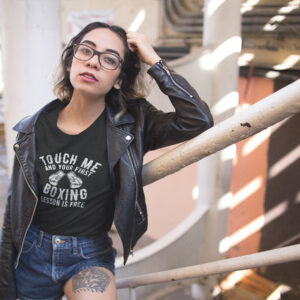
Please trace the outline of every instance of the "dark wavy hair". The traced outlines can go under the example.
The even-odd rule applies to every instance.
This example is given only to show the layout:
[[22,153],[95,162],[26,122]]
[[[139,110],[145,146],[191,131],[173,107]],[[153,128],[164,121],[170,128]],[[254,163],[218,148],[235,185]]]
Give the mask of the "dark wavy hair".
[[97,28],[106,28],[117,34],[123,42],[125,51],[124,61],[122,65],[119,77],[122,83],[120,89],[116,89],[113,87],[106,96],[106,102],[109,98],[109,102],[114,105],[119,105],[119,111],[116,117],[118,117],[124,113],[127,107],[126,102],[131,99],[142,97],[145,97],[145,92],[147,88],[143,81],[143,78],[139,78],[141,74],[142,64],[140,60],[134,52],[130,51],[127,42],[126,31],[121,27],[100,22],[93,22],[84,27],[77,35],[73,37],[63,50],[60,61],[59,68],[57,72],[53,90],[54,94],[61,100],[66,101],[64,100],[70,101],[73,93],[73,87],[71,84],[69,76],[70,74],[67,68],[71,65],[73,57],[73,45],[81,42],[84,36],[90,31]]

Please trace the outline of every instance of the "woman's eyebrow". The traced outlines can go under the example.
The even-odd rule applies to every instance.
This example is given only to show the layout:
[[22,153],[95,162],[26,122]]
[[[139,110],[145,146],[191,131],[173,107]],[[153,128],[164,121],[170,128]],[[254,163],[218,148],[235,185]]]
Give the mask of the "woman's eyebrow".
[[89,40],[85,40],[80,43],[86,43],[92,45],[94,47],[98,46],[93,42]]
[[[96,48],[97,46],[95,43],[89,40],[85,40],[80,43],[86,43],[91,45]],[[113,49],[108,48],[108,49],[105,50],[116,54],[120,57],[121,57],[118,51],[117,51]]]
[[112,52],[116,54],[120,57],[121,57],[118,51],[111,49],[107,48],[109,49],[106,49],[106,51]]

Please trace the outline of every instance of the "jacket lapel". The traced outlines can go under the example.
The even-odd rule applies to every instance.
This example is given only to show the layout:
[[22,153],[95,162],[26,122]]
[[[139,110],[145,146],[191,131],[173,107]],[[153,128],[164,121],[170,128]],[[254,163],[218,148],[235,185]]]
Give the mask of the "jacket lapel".
[[108,161],[110,174],[117,163],[120,159],[122,155],[127,149],[130,144],[134,139],[134,135],[129,132],[129,127],[125,125],[134,123],[135,121],[132,115],[127,111],[117,120],[114,119],[115,113],[109,105],[107,105],[107,125],[106,127],[107,141]]
[[[32,189],[37,193],[37,180],[34,172],[35,168],[34,167],[36,156],[35,131],[35,124],[41,113],[57,105],[60,100],[54,100],[45,106],[33,115],[25,118],[15,125],[13,129],[19,132],[22,136],[17,142],[14,147],[25,176]],[[107,105],[107,116],[106,125],[107,143],[108,161],[110,173],[111,173],[113,169],[134,138],[134,135],[129,132],[129,124],[135,123],[135,120],[128,110],[119,118],[117,120],[113,117],[117,114],[114,107]]]
[[35,196],[39,195],[38,194],[37,187],[37,180],[35,170],[35,166],[36,148],[35,139],[33,133],[28,133],[23,136],[14,144],[14,148],[16,156],[20,164],[25,178],[31,190],[34,192]]
[[36,150],[35,129],[35,125],[37,120],[41,113],[59,104],[60,100],[57,99],[52,101],[31,116],[25,117],[14,126],[13,129],[18,132],[17,142],[14,145],[14,149],[18,160],[21,166],[24,175],[26,180],[33,192],[37,195],[37,180],[35,170]]

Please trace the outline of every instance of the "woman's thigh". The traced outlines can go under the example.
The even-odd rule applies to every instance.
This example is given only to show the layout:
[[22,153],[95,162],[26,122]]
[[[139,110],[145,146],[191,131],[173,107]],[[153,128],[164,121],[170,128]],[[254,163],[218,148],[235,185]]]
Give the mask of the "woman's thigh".
[[108,269],[101,267],[97,266],[93,266],[85,269],[77,273],[73,277],[68,280],[64,287],[64,293],[68,300],[116,300],[117,296],[115,280],[114,276]]

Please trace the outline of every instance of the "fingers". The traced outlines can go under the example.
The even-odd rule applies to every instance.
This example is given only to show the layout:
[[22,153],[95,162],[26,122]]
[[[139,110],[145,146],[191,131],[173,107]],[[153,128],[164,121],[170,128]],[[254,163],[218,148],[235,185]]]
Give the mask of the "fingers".
[[150,66],[160,60],[160,58],[157,54],[148,40],[143,34],[135,32],[127,32],[127,41],[130,51],[131,51],[137,54],[140,59],[144,62],[150,65]]
[[140,34],[141,33],[131,32],[127,32],[127,42],[130,50],[134,52],[136,52],[138,48],[139,50],[139,45],[142,46],[148,42],[144,35]]
[[127,43],[130,50],[130,51],[135,52],[137,48],[135,34],[134,36],[134,32],[127,32]]

